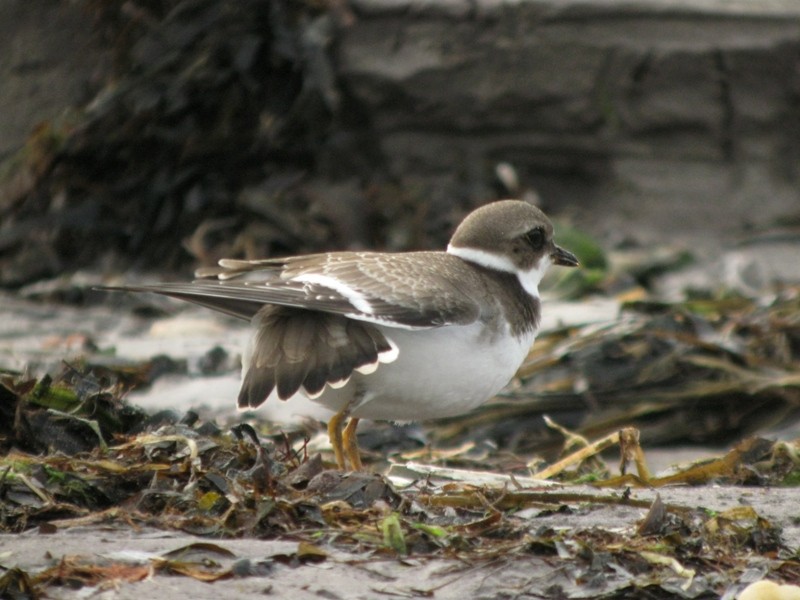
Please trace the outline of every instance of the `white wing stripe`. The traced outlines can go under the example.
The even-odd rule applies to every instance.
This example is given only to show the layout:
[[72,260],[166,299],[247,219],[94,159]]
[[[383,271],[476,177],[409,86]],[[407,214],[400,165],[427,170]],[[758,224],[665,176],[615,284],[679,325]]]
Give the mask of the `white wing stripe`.
[[374,314],[374,309],[365,296],[339,279],[330,276],[314,273],[305,273],[297,276],[291,279],[294,281],[319,285],[332,289],[343,297],[357,310],[362,313],[369,315]]
[[398,329],[411,330],[425,330],[433,328],[433,325],[421,325],[417,326],[400,323],[388,317],[375,316],[371,316],[360,313],[343,313],[343,316],[356,320]]

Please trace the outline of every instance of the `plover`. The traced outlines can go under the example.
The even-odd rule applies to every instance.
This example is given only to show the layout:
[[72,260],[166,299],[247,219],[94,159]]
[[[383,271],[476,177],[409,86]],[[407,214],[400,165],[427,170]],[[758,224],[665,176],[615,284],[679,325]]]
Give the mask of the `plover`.
[[254,332],[243,354],[243,382],[237,403],[241,409],[253,409],[273,397],[284,401],[299,393],[335,411],[327,427],[339,469],[362,467],[355,431],[360,418],[401,422],[442,418],[466,413],[492,397],[510,381],[528,353],[539,328],[541,305],[538,285],[550,265],[578,266],[576,255],[554,244],[552,223],[540,209],[519,200],[502,200],[482,206],[468,215],[455,230],[446,250],[397,253],[363,252],[335,252],[259,260],[222,259],[218,267],[198,269],[195,282],[110,288],[162,294],[194,303],[252,322]]

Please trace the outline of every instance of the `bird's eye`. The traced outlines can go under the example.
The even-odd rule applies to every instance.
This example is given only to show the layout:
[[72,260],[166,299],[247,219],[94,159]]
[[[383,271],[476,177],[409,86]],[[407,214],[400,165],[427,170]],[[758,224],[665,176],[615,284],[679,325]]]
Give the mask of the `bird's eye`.
[[541,227],[537,227],[527,232],[524,236],[525,240],[531,248],[535,250],[539,250],[543,247],[545,239],[544,232]]

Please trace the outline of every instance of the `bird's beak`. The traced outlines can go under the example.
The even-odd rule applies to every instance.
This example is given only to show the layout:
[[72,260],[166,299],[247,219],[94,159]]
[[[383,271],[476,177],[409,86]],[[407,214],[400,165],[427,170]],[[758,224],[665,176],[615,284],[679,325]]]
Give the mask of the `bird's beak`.
[[556,245],[555,245],[553,251],[550,256],[553,264],[558,265],[571,267],[575,267],[579,266],[579,262],[576,256],[572,253]]

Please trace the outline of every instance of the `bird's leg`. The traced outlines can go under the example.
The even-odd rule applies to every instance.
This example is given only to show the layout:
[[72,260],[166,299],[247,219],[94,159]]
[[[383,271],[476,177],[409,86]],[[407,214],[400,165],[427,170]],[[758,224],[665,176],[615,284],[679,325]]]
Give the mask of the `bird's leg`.
[[356,432],[359,421],[359,418],[350,418],[343,432],[343,437],[344,449],[350,462],[351,466],[354,471],[361,471],[363,467],[360,457],[360,453],[357,440]]
[[349,405],[348,405],[331,417],[328,423],[328,428],[329,438],[334,452],[337,465],[340,470],[344,471],[346,467],[344,456],[343,443],[343,430],[344,422],[347,418],[350,412]]

